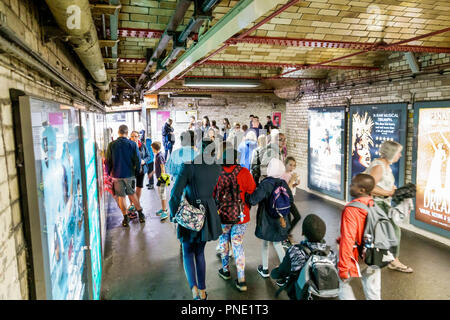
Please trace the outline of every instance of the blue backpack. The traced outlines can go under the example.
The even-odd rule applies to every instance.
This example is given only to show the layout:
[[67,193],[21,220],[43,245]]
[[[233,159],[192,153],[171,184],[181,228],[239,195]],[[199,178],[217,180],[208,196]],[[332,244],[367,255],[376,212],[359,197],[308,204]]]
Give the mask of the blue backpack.
[[277,183],[269,199],[270,208],[269,209],[269,215],[273,218],[278,218],[287,216],[290,212],[291,203],[289,195],[285,187],[283,187],[281,183]]

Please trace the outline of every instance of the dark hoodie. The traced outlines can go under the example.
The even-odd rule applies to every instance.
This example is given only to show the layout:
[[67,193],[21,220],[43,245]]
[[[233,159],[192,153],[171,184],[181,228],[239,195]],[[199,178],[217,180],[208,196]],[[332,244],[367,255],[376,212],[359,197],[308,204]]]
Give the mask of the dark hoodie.
[[[305,265],[309,257],[309,256],[301,246],[305,246],[312,251],[326,251],[327,245],[324,241],[320,242],[310,242],[306,240],[299,244],[291,246],[287,251],[283,260],[281,264],[276,268],[272,270],[271,275],[272,279],[284,279],[289,276],[288,283],[285,288],[289,297],[295,300],[296,298],[295,284],[302,269]],[[336,264],[337,262],[337,256],[331,249],[327,257],[330,259]]]

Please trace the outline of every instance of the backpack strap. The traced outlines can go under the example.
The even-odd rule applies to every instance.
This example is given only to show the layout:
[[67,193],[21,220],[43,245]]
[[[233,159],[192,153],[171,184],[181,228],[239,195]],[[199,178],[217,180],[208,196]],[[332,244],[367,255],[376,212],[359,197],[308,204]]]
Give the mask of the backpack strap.
[[364,210],[369,211],[369,207],[363,203],[362,203],[358,201],[354,201],[354,202],[349,203],[344,207],[352,207],[359,208]]

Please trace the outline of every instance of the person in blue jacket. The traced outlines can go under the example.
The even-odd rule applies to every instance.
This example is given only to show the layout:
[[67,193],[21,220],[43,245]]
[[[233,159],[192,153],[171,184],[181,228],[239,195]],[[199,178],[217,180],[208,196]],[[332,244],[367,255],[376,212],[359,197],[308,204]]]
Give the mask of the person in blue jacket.
[[189,129],[181,134],[180,139],[181,143],[181,147],[173,152],[170,157],[166,163],[166,170],[174,179],[179,175],[181,168],[182,163],[192,163],[196,155],[194,148],[195,145],[194,132]]
[[153,172],[154,168],[154,155],[151,147],[152,141],[152,140],[149,135],[145,140],[145,144],[149,153],[149,157],[147,161],[148,184],[146,185],[149,190],[154,189],[154,180],[152,172]]

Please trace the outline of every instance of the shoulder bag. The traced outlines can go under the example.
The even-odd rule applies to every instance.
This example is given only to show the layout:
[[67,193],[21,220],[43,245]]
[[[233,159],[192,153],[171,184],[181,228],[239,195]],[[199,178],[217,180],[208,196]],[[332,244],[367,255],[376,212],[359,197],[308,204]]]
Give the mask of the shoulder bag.
[[201,202],[198,197],[197,189],[195,184],[193,181],[193,185],[194,195],[196,199],[197,204],[199,204],[199,208],[197,208],[192,205],[187,201],[186,196],[183,197],[177,212],[175,216],[175,219],[179,225],[185,228],[193,231],[198,232],[203,228],[206,212],[205,208]]

